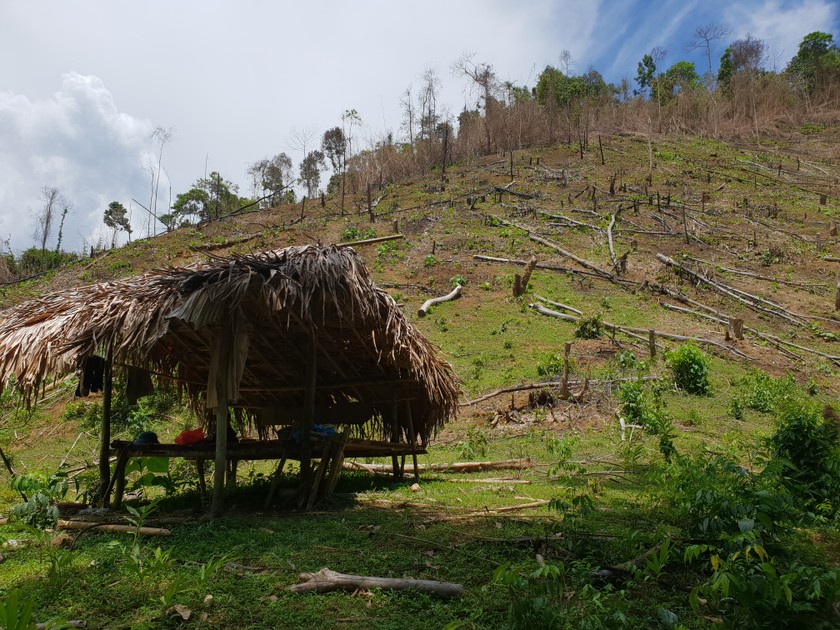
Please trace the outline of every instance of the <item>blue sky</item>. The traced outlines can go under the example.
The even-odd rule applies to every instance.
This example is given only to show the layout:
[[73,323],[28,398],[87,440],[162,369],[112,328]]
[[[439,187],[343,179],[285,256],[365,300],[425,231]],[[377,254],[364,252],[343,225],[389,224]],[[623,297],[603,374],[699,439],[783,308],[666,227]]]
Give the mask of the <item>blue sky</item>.
[[[475,53],[475,60],[492,64],[501,80],[532,86],[546,64],[559,65],[562,50],[571,51],[574,73],[594,67],[610,81],[632,80],[640,57],[656,45],[668,50],[663,68],[683,58],[696,62],[700,73],[707,68],[704,53],[684,50],[697,26],[719,22],[731,27],[730,41],[751,34],[768,43],[767,67],[783,69],[805,35],[818,29],[840,37],[840,9],[836,0],[667,0],[656,2],[605,0],[425,0],[421,3],[392,0],[312,0],[292,3],[268,0],[149,0],[133,3],[98,0],[41,0],[37,2],[0,2],[0,217],[0,235],[16,252],[34,243],[32,209],[38,208],[40,188],[56,185],[73,204],[65,232],[65,245],[74,250],[105,236],[101,215],[112,199],[131,207],[135,234],[146,234],[145,212],[130,200],[149,204],[150,172],[158,149],[149,137],[156,126],[174,129],[173,140],[164,148],[159,207],[165,207],[170,196],[187,190],[206,170],[217,170],[249,194],[245,171],[250,163],[286,150],[298,164],[302,156],[289,138],[293,129],[312,129],[309,147],[351,107],[363,117],[357,146],[366,146],[390,132],[400,136],[400,95],[429,67],[437,72],[441,85],[440,102],[450,116],[476,104],[465,80],[449,71],[452,63],[465,52]],[[727,42],[714,42],[713,58],[716,64]]]

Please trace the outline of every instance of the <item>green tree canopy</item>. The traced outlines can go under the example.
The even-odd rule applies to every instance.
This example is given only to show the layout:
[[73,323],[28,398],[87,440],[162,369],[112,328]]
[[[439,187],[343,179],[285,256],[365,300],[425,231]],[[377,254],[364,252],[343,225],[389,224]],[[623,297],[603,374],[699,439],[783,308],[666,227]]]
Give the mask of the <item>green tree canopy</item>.
[[323,154],[329,161],[334,173],[340,173],[342,170],[347,149],[347,140],[343,131],[340,127],[337,126],[326,131],[323,136],[321,146]]
[[814,32],[805,36],[799,46],[798,53],[791,60],[785,70],[790,77],[798,81],[807,93],[812,94],[822,85],[840,79],[840,49],[835,45],[832,34],[821,32]]
[[319,149],[308,153],[302,161],[299,168],[300,182],[306,187],[308,197],[314,197],[318,195],[321,173],[324,166],[324,154]]
[[128,213],[125,207],[119,201],[112,201],[104,212],[103,221],[107,227],[112,228],[112,238],[111,247],[115,247],[117,234],[120,231],[126,231],[130,240],[132,229],[128,217]]
[[242,204],[237,194],[238,188],[234,183],[224,179],[218,172],[213,171],[208,178],[199,178],[190,190],[177,196],[170,215],[165,215],[160,219],[169,229],[195,218],[201,221],[213,221],[237,211]]
[[598,97],[609,94],[610,88],[598,71],[591,70],[582,75],[574,76],[568,76],[559,70],[551,66],[547,66],[539,76],[535,90],[536,99],[544,107],[559,107],[564,108],[579,103],[587,98]]

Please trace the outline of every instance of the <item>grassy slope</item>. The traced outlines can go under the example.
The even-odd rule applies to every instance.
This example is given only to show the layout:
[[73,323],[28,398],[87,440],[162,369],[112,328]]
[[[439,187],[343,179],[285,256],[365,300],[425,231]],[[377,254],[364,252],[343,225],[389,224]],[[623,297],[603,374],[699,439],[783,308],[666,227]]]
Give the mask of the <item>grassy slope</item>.
[[[362,199],[347,201],[353,212],[343,217],[332,199],[325,208],[307,207],[307,218],[293,225],[301,207],[275,209],[131,244],[96,261],[65,270],[46,280],[6,289],[7,304],[74,283],[106,280],[166,264],[183,264],[207,254],[189,249],[248,236],[250,240],[212,253],[245,252],[312,241],[336,242],[350,225],[387,235],[394,219],[406,238],[395,245],[358,247],[377,280],[388,288],[423,332],[437,344],[463,380],[467,399],[500,387],[538,379],[536,367],[574,338],[574,325],[538,315],[527,307],[532,298],[512,299],[513,266],[476,261],[474,254],[524,259],[533,254],[548,264],[573,266],[554,251],[528,239],[526,232],[487,221],[488,214],[523,224],[605,269],[611,267],[605,232],[609,211],[623,204],[625,221],[616,230],[618,254],[639,245],[629,257],[628,278],[680,287],[697,300],[746,319],[747,325],[838,356],[840,343],[759,316],[714,293],[685,284],[654,260],[657,251],[675,257],[681,252],[716,263],[715,278],[812,316],[832,315],[834,263],[822,262],[812,243],[820,234],[825,254],[840,255],[837,240],[828,234],[837,201],[821,206],[817,194],[837,175],[834,129],[819,136],[742,146],[695,138],[663,138],[653,144],[655,166],[649,192],[672,197],[665,214],[643,203],[637,216],[629,209],[633,198],[642,199],[649,164],[646,138],[604,137],[605,165],[593,149],[581,160],[574,147],[561,147],[516,153],[513,190],[538,195],[530,201],[505,194],[499,204],[489,192],[510,182],[508,161],[493,156],[448,169],[446,191],[439,191],[440,174],[387,188],[377,210],[381,217],[371,226]],[[586,584],[589,567],[619,563],[652,546],[671,525],[658,511],[644,472],[647,462],[660,461],[654,438],[642,438],[638,473],[617,479],[597,476],[586,478],[601,510],[579,525],[600,537],[579,536],[533,548],[490,541],[565,529],[558,514],[542,508],[504,516],[425,524],[426,517],[561,496],[564,490],[547,477],[553,435],[577,436],[574,458],[592,472],[625,465],[615,419],[615,400],[608,391],[593,390],[582,404],[527,411],[527,395],[503,396],[464,411],[420,461],[437,462],[477,457],[488,437],[486,459],[533,456],[540,466],[514,476],[533,482],[528,485],[451,483],[449,474],[426,478],[418,494],[401,485],[350,475],[342,480],[328,513],[309,516],[253,514],[268,464],[246,467],[240,476],[258,479],[253,491],[241,490],[233,500],[243,515],[178,525],[171,538],[150,544],[171,551],[174,562],[141,578],[108,536],[87,534],[78,541],[60,589],[45,585],[51,554],[39,545],[10,552],[0,568],[0,583],[21,585],[38,600],[39,618],[55,614],[87,619],[93,627],[134,624],[177,625],[175,616],[159,598],[179,579],[186,590],[173,599],[194,609],[191,625],[323,627],[439,627],[458,619],[468,627],[500,626],[508,604],[501,588],[487,585],[498,562],[533,567],[534,551],[576,567],[570,576],[570,618],[581,619],[623,611],[637,627],[653,625],[656,606],[672,609],[688,627],[702,627],[707,621],[690,610],[685,590],[698,580],[678,564],[659,581],[630,583],[625,590],[593,592]],[[748,364],[723,354],[712,359],[713,396],[701,399],[670,391],[664,399],[680,431],[676,444],[682,452],[705,448],[744,459],[773,426],[770,417],[749,410],[743,421],[734,421],[727,411],[746,367],[759,367],[777,375],[789,370],[800,383],[812,378],[827,400],[838,392],[834,365],[808,355],[796,362],[748,339],[739,346],[754,359]],[[530,291],[623,325],[722,339],[721,326],[661,309],[657,294],[627,292],[609,283],[537,269]],[[96,459],[96,440],[74,422],[61,422],[57,408],[3,422],[0,437],[20,470],[53,470],[64,456],[70,466]],[[303,570],[314,571],[324,566],[351,573],[416,577],[464,582],[468,594],[462,601],[447,603],[407,594],[294,596],[282,590]],[[623,375],[613,358],[621,347],[645,354],[619,336],[616,342],[577,342],[572,352],[574,377]],[[195,563],[221,554],[241,564],[271,567],[270,573],[220,573],[200,584]],[[462,300],[436,307],[426,319],[416,319],[416,307],[430,296],[445,293],[456,274],[468,280]],[[729,274],[720,268],[738,268],[789,281],[827,284],[824,288],[806,289]],[[601,230],[555,228],[546,217],[524,212],[525,206],[592,224]],[[819,546],[804,545],[802,552],[836,558],[837,536],[822,532]],[[519,422],[489,426],[494,409],[519,408]],[[689,203],[689,229],[704,242],[684,243],[678,205]],[[664,217],[674,236],[635,235],[629,229],[664,230],[653,215]],[[0,493],[0,511],[5,513],[16,496],[4,485]],[[196,507],[192,493],[169,503],[168,509]],[[181,430],[177,421],[155,427],[164,438]],[[612,197],[607,193],[612,176],[629,191]],[[34,538],[7,527],[0,538]],[[483,194],[487,197],[470,209],[465,198]],[[57,390],[58,401],[70,400],[70,391]],[[832,323],[821,322],[822,330],[840,332]],[[779,208],[777,219],[768,218],[769,208]],[[700,213],[702,192],[711,196]],[[665,371],[660,357],[652,371]],[[599,599],[610,613],[597,611]]]

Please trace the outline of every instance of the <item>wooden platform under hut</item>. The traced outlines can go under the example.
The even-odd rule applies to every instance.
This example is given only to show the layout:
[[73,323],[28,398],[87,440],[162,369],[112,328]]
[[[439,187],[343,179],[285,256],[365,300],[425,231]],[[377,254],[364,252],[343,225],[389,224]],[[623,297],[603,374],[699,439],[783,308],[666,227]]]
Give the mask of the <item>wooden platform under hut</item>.
[[[68,289],[0,311],[0,383],[13,382],[28,406],[34,402],[48,379],[100,364],[103,393],[100,470],[102,488],[110,490],[114,485],[108,461],[111,454],[118,454],[117,483],[127,460],[155,447],[168,447],[174,456],[215,460],[212,512],[221,514],[227,461],[239,459],[294,459],[301,462],[300,506],[312,506],[320,490],[332,488],[345,453],[357,451],[391,455],[396,476],[403,474],[399,454],[415,455],[457,410],[459,385],[450,365],[438,358],[432,345],[407,320],[391,296],[376,287],[357,253],[350,248],[308,245],[244,256],[212,259],[209,263],[157,271],[123,280]],[[171,449],[176,445],[110,445],[110,409],[114,369],[177,383],[184,388],[213,441],[189,450]],[[227,443],[231,418],[255,426],[264,444]],[[312,438],[315,425],[334,425],[335,434]],[[286,440],[267,440],[276,426],[286,427]]]

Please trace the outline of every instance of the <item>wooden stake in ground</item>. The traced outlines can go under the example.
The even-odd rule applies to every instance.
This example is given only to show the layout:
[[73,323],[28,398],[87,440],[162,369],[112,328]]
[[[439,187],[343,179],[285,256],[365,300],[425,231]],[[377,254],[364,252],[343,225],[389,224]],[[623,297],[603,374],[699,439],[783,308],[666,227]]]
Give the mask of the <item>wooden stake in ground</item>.
[[389,578],[349,575],[332,571],[327,568],[322,568],[318,573],[300,573],[301,583],[288,587],[293,592],[299,593],[314,592],[321,593],[342,590],[351,592],[366,589],[377,588],[389,590],[414,590],[444,598],[459,597],[464,594],[464,587],[459,584],[427,580]]

